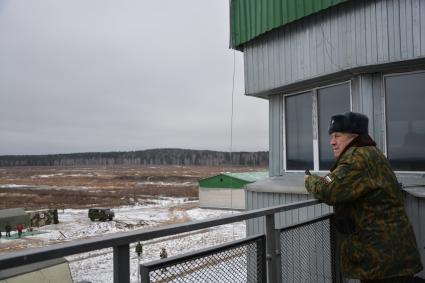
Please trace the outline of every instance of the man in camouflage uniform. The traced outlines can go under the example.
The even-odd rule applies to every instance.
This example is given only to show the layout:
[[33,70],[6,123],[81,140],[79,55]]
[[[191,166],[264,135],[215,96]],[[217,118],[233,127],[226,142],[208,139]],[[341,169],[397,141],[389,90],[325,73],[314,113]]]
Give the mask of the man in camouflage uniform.
[[364,282],[411,282],[414,274],[422,270],[422,266],[413,230],[405,212],[403,199],[399,184],[386,158],[368,134],[368,118],[363,114],[351,112],[332,116],[329,131],[334,155],[337,160],[330,173],[324,177],[313,175],[305,175],[305,188],[316,197],[325,203],[334,206],[336,227],[338,232],[340,255],[340,264],[343,275],[348,278],[357,278]]

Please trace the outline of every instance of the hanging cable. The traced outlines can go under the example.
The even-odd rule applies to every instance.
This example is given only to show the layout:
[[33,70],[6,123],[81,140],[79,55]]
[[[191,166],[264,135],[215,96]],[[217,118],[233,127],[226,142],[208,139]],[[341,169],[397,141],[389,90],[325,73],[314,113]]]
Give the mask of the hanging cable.
[[[230,166],[232,170],[233,168],[233,159],[232,155],[233,149],[233,127],[234,105],[234,96],[235,84],[236,62],[236,52],[237,51],[233,50],[233,74],[232,83],[231,102],[231,106],[230,127]],[[233,179],[231,176],[230,181],[230,206],[231,212],[233,215],[234,210],[233,209]],[[232,235],[233,241],[235,238],[235,230],[234,226],[235,224],[233,222],[232,227]]]

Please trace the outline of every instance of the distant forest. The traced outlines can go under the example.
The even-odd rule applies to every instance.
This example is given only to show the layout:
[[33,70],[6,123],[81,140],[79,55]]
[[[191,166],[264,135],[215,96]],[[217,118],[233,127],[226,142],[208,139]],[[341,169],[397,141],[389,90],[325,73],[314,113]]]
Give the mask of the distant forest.
[[[13,166],[68,166],[91,165],[113,166],[114,165],[190,165],[213,166],[229,165],[242,166],[255,166],[264,167],[268,166],[268,160],[269,154],[267,151],[253,152],[232,152],[234,153],[216,151],[179,149],[151,149],[149,150],[122,152],[104,152],[82,153],[63,154],[41,155],[8,155],[0,156],[0,167]],[[232,163],[229,156],[232,156]]]

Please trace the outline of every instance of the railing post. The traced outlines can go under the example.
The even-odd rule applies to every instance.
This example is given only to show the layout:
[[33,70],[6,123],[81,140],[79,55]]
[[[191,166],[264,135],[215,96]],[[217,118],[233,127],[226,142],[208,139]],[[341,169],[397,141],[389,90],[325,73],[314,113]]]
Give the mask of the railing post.
[[274,214],[270,214],[266,216],[266,238],[267,236],[266,243],[267,253],[266,257],[267,261],[267,275],[269,283],[281,283],[281,261],[280,242],[279,231],[275,229],[275,221]]
[[139,282],[144,283],[150,283],[149,270],[150,269],[142,265],[139,266],[139,270],[141,277],[141,281]]
[[130,283],[130,263],[129,244],[123,244],[125,245],[115,246],[113,248],[113,263],[114,283]]
[[339,262],[339,247],[338,247],[336,230],[335,221],[335,217],[331,216],[329,221],[330,229],[330,239],[331,259],[332,281],[334,283],[338,283],[342,282],[341,271],[340,273]]
[[[257,242],[257,273],[260,269],[261,270],[260,274],[257,274],[257,282],[263,283],[267,283],[267,261],[266,240],[266,236],[262,237],[260,241]],[[249,279],[248,282],[250,282]]]

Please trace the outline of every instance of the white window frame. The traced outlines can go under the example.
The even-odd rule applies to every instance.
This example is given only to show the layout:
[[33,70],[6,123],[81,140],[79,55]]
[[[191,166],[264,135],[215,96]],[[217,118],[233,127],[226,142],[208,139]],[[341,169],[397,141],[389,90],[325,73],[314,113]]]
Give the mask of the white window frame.
[[334,86],[345,84],[349,83],[349,91],[350,111],[352,111],[353,104],[352,91],[352,83],[351,79],[346,81],[340,82],[309,89],[293,93],[283,94],[283,98],[282,100],[283,106],[282,125],[283,129],[282,133],[283,135],[282,139],[283,143],[283,164],[281,173],[289,172],[296,172],[294,173],[305,172],[302,170],[287,170],[287,162],[286,153],[287,149],[286,142],[286,114],[285,109],[286,97],[297,95],[308,92],[312,92],[312,115],[313,139],[312,143],[313,149],[313,162],[314,168],[311,168],[310,171],[318,173],[324,173],[329,171],[327,170],[319,170],[319,145],[318,120],[318,110],[317,106],[318,94],[318,90]]
[[[420,71],[402,72],[401,72],[385,74],[382,76],[382,86],[383,94],[384,94],[382,99],[383,107],[382,106],[383,112],[383,120],[384,118],[383,125],[383,132],[384,136],[383,143],[383,152],[388,159],[388,145],[387,124],[387,99],[386,86],[385,79],[388,77],[392,77],[406,75],[422,73],[425,73],[425,70],[418,70]],[[395,173],[400,174],[425,174],[425,171],[406,171],[394,170]]]

